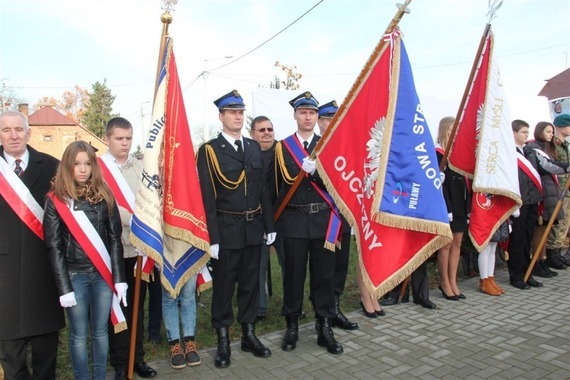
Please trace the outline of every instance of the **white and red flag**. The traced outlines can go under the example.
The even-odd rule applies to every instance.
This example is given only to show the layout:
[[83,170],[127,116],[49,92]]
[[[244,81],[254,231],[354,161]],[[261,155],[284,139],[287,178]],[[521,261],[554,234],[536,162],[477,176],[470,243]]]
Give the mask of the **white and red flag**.
[[498,227],[522,204],[519,190],[516,149],[512,132],[511,121],[499,68],[493,58],[493,35],[489,24],[483,36],[481,53],[476,59],[475,71],[472,82],[468,84],[468,98],[459,120],[458,129],[451,148],[449,158],[449,165],[452,169],[473,179],[472,188],[473,192],[471,214],[469,226],[469,235],[476,249],[480,250],[485,247]]
[[318,170],[335,202],[354,230],[359,254],[360,268],[367,290],[380,297],[402,281],[433,253],[452,239],[446,208],[441,189],[441,180],[433,141],[416,92],[410,63],[399,30],[394,28],[378,45],[321,140],[324,146],[317,154]]

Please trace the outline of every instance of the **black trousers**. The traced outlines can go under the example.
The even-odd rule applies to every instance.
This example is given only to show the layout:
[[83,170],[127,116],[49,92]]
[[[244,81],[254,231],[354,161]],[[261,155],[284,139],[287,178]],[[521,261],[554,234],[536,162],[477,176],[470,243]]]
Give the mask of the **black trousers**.
[[[424,261],[411,275],[411,283],[412,293],[414,301],[419,302],[422,300],[429,300],[429,292],[428,269],[428,262]],[[402,284],[398,284],[390,293],[392,297],[397,299],[399,296]],[[407,288],[404,297],[405,299],[408,295],[408,290]]]
[[512,231],[510,236],[508,249],[509,257],[507,263],[510,277],[510,281],[523,281],[525,273],[529,266],[531,258],[531,244],[538,216],[538,207],[535,203],[534,205],[523,205],[520,209],[520,214],[518,218],[512,218]]
[[330,318],[334,316],[334,302],[333,279],[335,268],[335,253],[324,248],[324,239],[305,239],[284,237],[284,244],[285,271],[284,280],[284,295],[282,315],[287,316],[301,316],[304,297],[304,284],[306,277],[308,260],[310,259],[313,274],[310,281],[312,301],[315,309],[316,316]]
[[213,289],[211,310],[212,316],[212,327],[217,328],[230,326],[234,321],[232,302],[235,287],[237,283],[237,299],[238,309],[237,320],[241,323],[255,323],[259,306],[259,274],[261,250],[261,245],[256,245],[234,250],[219,249],[219,260],[211,260],[213,272],[212,290]]
[[[116,371],[121,370],[126,370],[128,366],[132,318],[135,289],[135,283],[134,270],[137,258],[124,258],[125,265],[126,279],[128,285],[127,296],[127,307],[124,307],[121,302],[121,308],[126,318],[128,329],[115,334],[112,323],[109,321],[108,333],[109,331],[109,357],[111,366],[115,368]],[[135,353],[135,364],[144,360],[143,335],[143,324],[141,316],[144,314],[143,302],[139,300],[139,307],[136,336]],[[140,293],[140,299],[144,300],[146,288],[141,282]]]
[[[0,363],[4,371],[4,378],[7,380],[13,380],[36,379],[41,380],[56,379],[56,362],[58,343],[58,337],[59,331],[46,334],[14,340],[0,340]],[[29,343],[31,347],[31,365],[33,376],[29,373],[26,361],[26,348]]]
[[339,249],[337,248],[334,254],[335,258],[335,268],[333,280],[333,288],[335,296],[339,296],[343,293],[345,286],[348,270],[350,247],[351,237],[351,233],[343,233],[341,237],[341,248]]
[[[153,268],[154,274],[154,279],[151,278],[151,282],[142,282],[141,286],[147,288],[147,292],[149,297],[148,306],[149,315],[148,319],[148,335],[152,338],[158,338],[161,336],[162,316],[162,294],[160,278],[160,270],[156,267]],[[141,302],[144,303],[144,292],[141,290]],[[143,316],[141,314],[141,324],[144,324]]]

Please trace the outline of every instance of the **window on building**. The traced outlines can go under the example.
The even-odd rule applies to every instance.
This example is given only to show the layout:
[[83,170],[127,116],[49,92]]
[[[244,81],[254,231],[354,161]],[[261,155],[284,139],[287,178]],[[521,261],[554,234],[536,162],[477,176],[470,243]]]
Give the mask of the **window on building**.
[[52,135],[44,135],[43,138],[44,141],[52,141]]

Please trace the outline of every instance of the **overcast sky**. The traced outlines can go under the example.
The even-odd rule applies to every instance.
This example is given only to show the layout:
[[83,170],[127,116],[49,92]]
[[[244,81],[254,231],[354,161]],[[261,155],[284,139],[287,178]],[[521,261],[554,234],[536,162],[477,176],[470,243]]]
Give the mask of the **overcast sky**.
[[[261,85],[267,85],[275,75],[284,75],[274,65],[276,59],[288,66],[296,65],[302,76],[301,91],[309,90],[323,103],[333,99],[342,101],[396,11],[395,1],[389,0],[255,0],[178,0],[169,31],[172,37],[190,123],[193,128],[207,124],[214,128],[219,125],[213,100],[235,88],[250,102],[252,90]],[[42,96],[60,97],[63,92],[77,85],[90,90],[93,83],[105,80],[115,96],[114,111],[130,119],[135,127],[135,138],[138,142],[142,134],[141,123],[148,123],[156,70],[158,47],[161,30],[161,2],[157,0],[48,0],[0,0],[0,78],[6,91],[11,91],[33,105]],[[436,129],[440,117],[456,114],[476,51],[487,20],[487,0],[414,0],[410,5],[411,14],[405,15],[400,24],[411,63],[418,93],[431,128]],[[567,68],[570,45],[570,0],[505,0],[492,24],[495,35],[495,55],[502,73],[512,117],[525,119],[532,125],[550,118],[546,98],[536,96],[547,80]],[[314,9],[265,45],[239,60],[235,60],[264,42],[317,4]],[[198,75],[205,70],[210,72],[205,80]],[[228,63],[226,67],[216,70],[212,69]]]

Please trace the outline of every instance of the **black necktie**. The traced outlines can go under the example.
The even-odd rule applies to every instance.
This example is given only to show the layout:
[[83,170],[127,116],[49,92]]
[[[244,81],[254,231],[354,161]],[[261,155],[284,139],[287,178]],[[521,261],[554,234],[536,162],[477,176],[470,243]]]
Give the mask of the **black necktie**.
[[20,159],[16,159],[15,161],[15,165],[14,172],[19,176],[21,176],[24,170],[23,169],[20,165],[20,163],[23,161]]
[[237,140],[236,139],[235,144],[238,148],[237,147],[237,151],[241,158],[242,156],[243,158],[244,152],[241,140]]
[[303,141],[304,150],[307,152],[308,152],[308,148],[309,144],[308,141]]

